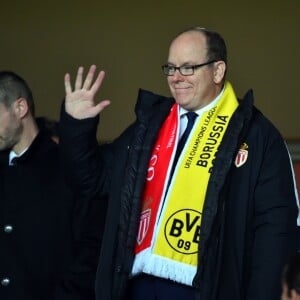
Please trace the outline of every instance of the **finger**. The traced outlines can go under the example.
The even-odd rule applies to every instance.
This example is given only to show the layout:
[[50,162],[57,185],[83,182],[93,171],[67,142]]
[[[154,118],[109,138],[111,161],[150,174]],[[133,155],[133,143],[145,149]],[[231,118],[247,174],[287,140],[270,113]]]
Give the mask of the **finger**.
[[81,89],[82,83],[82,78],[84,69],[81,65],[78,69],[78,70],[76,78],[75,86],[75,90],[77,90]]
[[72,91],[71,85],[70,82],[70,74],[68,73],[66,73],[64,78],[64,82],[66,95],[70,94]]
[[108,100],[104,100],[102,101],[93,107],[93,115],[95,116],[97,115],[102,111],[108,106],[109,106],[111,102]]
[[94,83],[91,88],[91,92],[94,94],[96,93],[101,86],[105,76],[105,72],[104,71],[100,71]]
[[83,89],[89,90],[92,83],[93,78],[95,73],[96,67],[96,65],[91,65],[91,66],[88,73],[83,85]]
[[111,104],[110,100],[105,100],[101,101],[101,102],[97,104],[98,109],[101,111]]

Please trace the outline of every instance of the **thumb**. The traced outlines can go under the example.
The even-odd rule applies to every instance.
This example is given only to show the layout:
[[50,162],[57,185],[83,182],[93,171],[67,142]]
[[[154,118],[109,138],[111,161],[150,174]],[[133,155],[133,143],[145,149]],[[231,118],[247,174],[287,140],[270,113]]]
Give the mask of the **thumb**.
[[103,111],[105,108],[111,104],[110,100],[104,100],[100,102],[95,106],[94,107],[93,109],[95,114],[96,115]]

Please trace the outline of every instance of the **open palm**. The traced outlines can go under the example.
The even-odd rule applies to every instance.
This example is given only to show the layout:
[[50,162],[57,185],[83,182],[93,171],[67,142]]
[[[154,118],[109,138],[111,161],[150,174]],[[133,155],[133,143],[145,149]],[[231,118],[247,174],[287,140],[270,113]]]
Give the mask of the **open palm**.
[[72,90],[70,74],[68,73],[66,74],[64,79],[66,96],[65,99],[65,111],[69,114],[74,118],[79,119],[83,119],[87,118],[94,117],[102,111],[106,107],[110,104],[110,100],[104,100],[96,104],[95,101],[95,96],[102,84],[105,75],[105,71],[100,71],[94,82],[94,77],[96,69],[96,65],[92,65],[89,69],[88,74],[83,82],[83,74],[84,68],[79,66],[76,78],[74,90]]

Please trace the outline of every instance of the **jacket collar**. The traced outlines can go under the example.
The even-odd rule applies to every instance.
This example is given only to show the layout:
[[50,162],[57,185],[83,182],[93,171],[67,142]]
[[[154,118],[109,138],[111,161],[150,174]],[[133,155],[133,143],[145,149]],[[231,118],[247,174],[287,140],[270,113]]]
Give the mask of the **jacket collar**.
[[139,89],[137,101],[135,107],[135,112],[138,119],[143,123],[148,123],[151,119],[157,115],[159,111],[163,121],[169,112],[171,107],[175,102],[173,98],[160,95],[154,93],[143,89]]

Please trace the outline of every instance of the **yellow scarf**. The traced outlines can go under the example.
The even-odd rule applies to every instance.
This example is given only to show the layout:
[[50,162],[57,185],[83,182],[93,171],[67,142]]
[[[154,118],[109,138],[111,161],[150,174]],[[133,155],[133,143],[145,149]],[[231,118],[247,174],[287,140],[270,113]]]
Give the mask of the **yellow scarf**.
[[229,82],[226,82],[223,94],[216,106],[204,113],[196,128],[194,128],[189,139],[177,164],[169,190],[163,208],[159,217],[158,225],[154,235],[154,254],[179,262],[195,266],[197,265],[197,258],[198,244],[200,239],[201,217],[207,187],[213,165],[213,161],[228,125],[231,117],[238,105],[237,99]]

